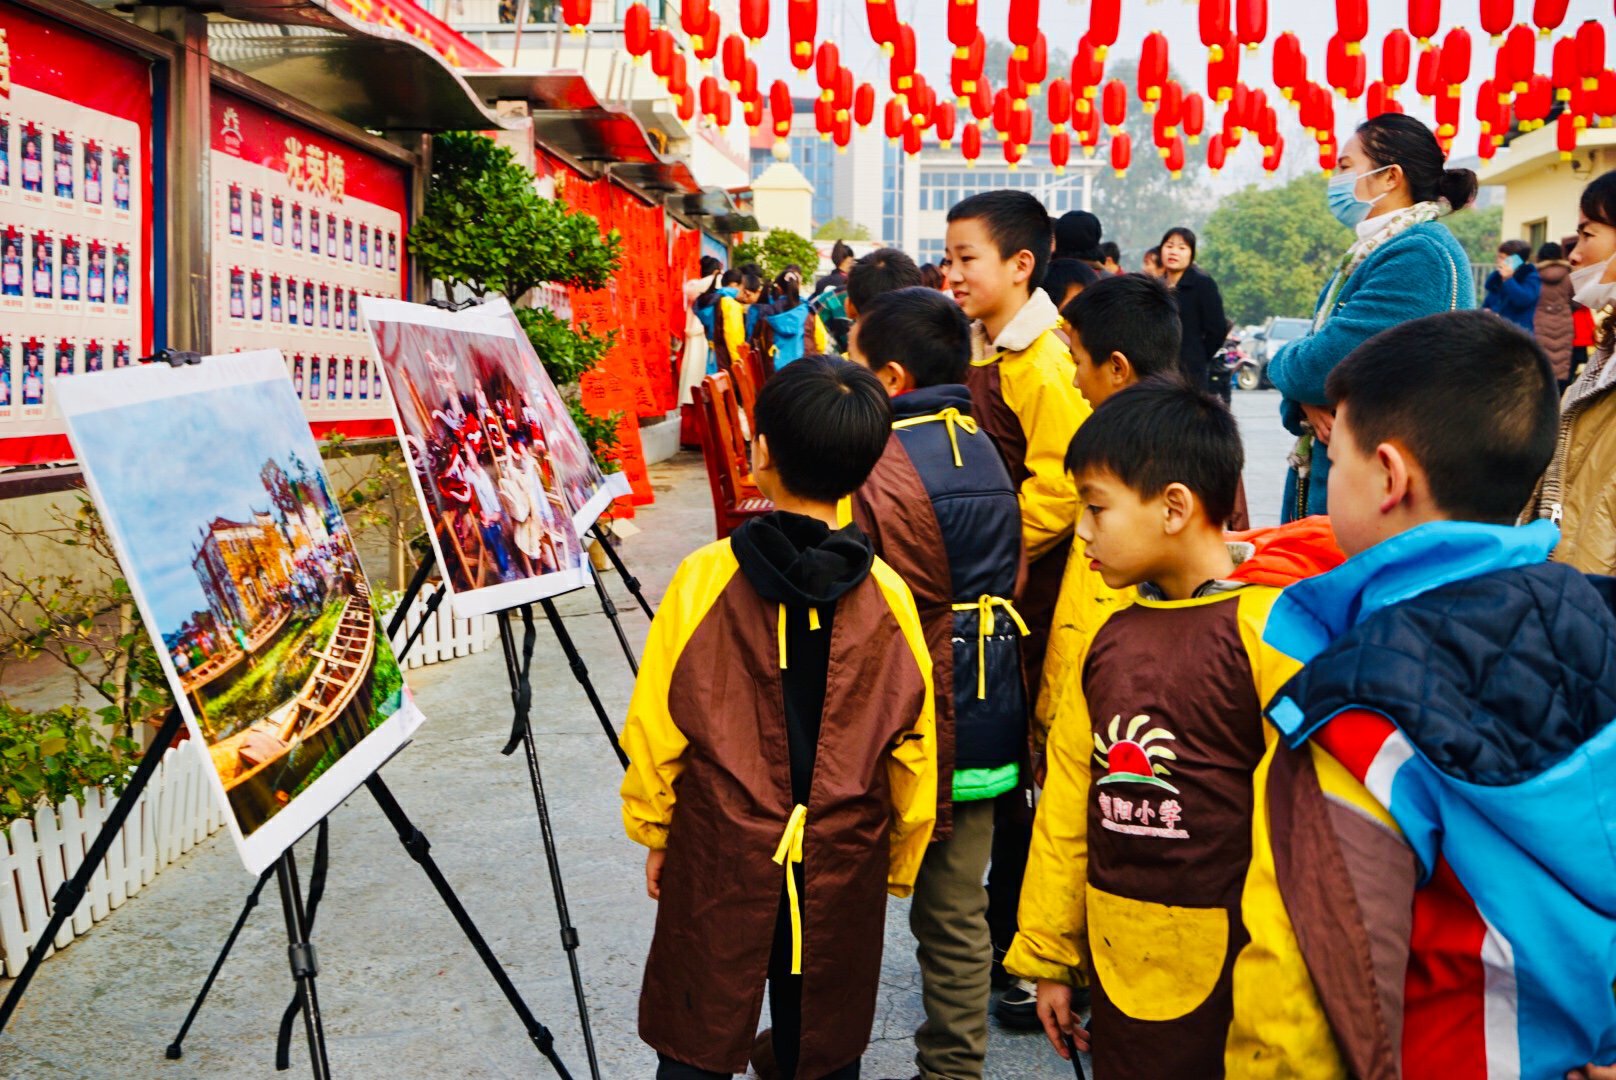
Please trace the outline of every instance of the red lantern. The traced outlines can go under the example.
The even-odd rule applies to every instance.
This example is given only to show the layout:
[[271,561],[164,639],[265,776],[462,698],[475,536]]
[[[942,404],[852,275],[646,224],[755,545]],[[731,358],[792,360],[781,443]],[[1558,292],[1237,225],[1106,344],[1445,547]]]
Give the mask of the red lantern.
[[1226,111],[1226,119],[1232,119],[1235,125],[1242,128],[1248,126],[1250,113],[1249,104],[1251,91],[1245,84],[1241,83],[1236,85]]
[[1353,53],[1349,51],[1348,43],[1338,35],[1331,38],[1327,49],[1326,68],[1328,80],[1337,93],[1350,100],[1356,100],[1364,92],[1367,69],[1366,59],[1361,52]]
[[1110,158],[1112,167],[1118,177],[1124,177],[1131,163],[1132,148],[1131,143],[1131,137],[1125,132],[1113,134],[1110,146]]
[[957,123],[957,112],[953,103],[945,101],[936,105],[934,112],[934,126],[939,142],[944,149],[949,148],[954,137]]
[[721,38],[721,20],[717,11],[709,9],[706,25],[701,34],[692,37],[692,50],[705,67],[717,54]]
[[1049,159],[1057,175],[1063,174],[1070,159],[1071,142],[1069,134],[1063,130],[1051,132],[1048,149]]
[[1276,137],[1273,144],[1264,147],[1262,166],[1264,170],[1270,173],[1276,172],[1280,166],[1283,157],[1284,145],[1283,137]]
[[1316,138],[1319,132],[1334,132],[1334,103],[1330,91],[1320,84],[1310,82],[1299,91],[1300,100],[1299,120]]
[[937,101],[936,96],[923,76],[916,74],[913,86],[906,99],[912,122],[923,128],[932,125]]
[[1392,92],[1407,82],[1410,69],[1411,51],[1411,41],[1409,35],[1401,29],[1394,29],[1383,39],[1382,56],[1382,80]]
[[1508,77],[1509,87],[1499,86],[1499,93],[1510,91],[1517,94],[1524,92],[1534,69],[1536,60],[1536,36],[1530,27],[1524,24],[1516,24],[1508,33],[1502,46],[1498,51],[1500,71]]
[[994,96],[992,118],[994,129],[1002,142],[1010,137],[1011,119],[1013,111],[1012,98],[1007,88],[1001,88]]
[[1381,80],[1377,80],[1369,85],[1367,93],[1367,116],[1371,118],[1385,113],[1402,112],[1401,106],[1386,83]]
[[889,51],[896,38],[899,19],[896,8],[896,0],[866,0],[866,10],[871,39]]
[[1491,38],[1493,44],[1497,45],[1501,37],[1509,27],[1513,19],[1514,0],[1480,0],[1480,26]]
[[1137,86],[1140,99],[1145,102],[1146,112],[1153,111],[1155,102],[1159,100],[1162,85],[1167,80],[1169,67],[1168,42],[1164,34],[1159,31],[1151,31],[1143,40],[1138,68]]
[[670,93],[677,95],[684,93],[689,88],[687,68],[687,63],[683,53],[675,53],[672,62],[667,81],[667,87]]
[[1091,0],[1089,29],[1086,36],[1094,46],[1099,60],[1103,61],[1110,46],[1115,44],[1119,32],[1121,0]]
[[1172,179],[1181,179],[1186,162],[1186,152],[1184,140],[1180,138],[1174,138],[1164,150],[1163,154],[1164,162]]
[[1437,34],[1440,27],[1440,0],[1409,0],[1409,30],[1423,47]]
[[699,88],[699,102],[702,113],[707,116],[715,116],[718,108],[717,103],[718,97],[721,92],[717,79],[711,75],[706,75],[701,81]]
[[699,35],[706,27],[708,17],[711,11],[709,0],[681,0],[681,9],[680,22],[685,34],[692,36]]
[[1494,80],[1484,80],[1477,91],[1475,112],[1482,134],[1501,136],[1508,126],[1509,108],[1499,100]]
[[1010,114],[1010,124],[1008,132],[1009,141],[1015,143],[1024,153],[1032,137],[1032,124],[1033,116],[1032,112],[1024,107],[1018,108],[1013,107]]
[[650,58],[653,72],[664,81],[668,78],[673,66],[673,59],[677,49],[672,33],[665,28],[658,28],[652,34],[650,44]]
[[1210,59],[1215,62],[1222,58],[1223,44],[1230,34],[1230,15],[1229,0],[1199,0],[1199,27],[1201,40],[1204,46],[1208,48]]
[[1460,117],[1460,96],[1456,93],[1445,91],[1435,96],[1435,116],[1437,123],[1436,134],[1440,140],[1450,140],[1457,134]]
[[721,93],[717,102],[717,107],[714,117],[716,125],[722,130],[727,129],[732,121],[733,116],[732,107],[732,97],[726,93]]
[[981,129],[975,123],[965,125],[961,132],[961,154],[966,159],[968,166],[974,167],[981,152]]
[[1050,83],[1046,103],[1048,118],[1055,131],[1064,131],[1071,118],[1072,112],[1072,94],[1070,82],[1058,77]]
[[741,81],[741,87],[737,93],[744,99],[751,98],[757,98],[761,100],[761,96],[759,92],[758,73],[756,62],[750,59],[746,60],[744,72]]
[[1016,170],[1025,152],[1025,147],[1012,140],[1008,140],[1003,145],[1002,150],[1005,161],[1011,170]]
[[676,94],[676,111],[681,122],[688,123],[694,119],[696,108],[695,96],[687,85],[684,89]]
[[1577,143],[1577,134],[1578,130],[1575,116],[1568,110],[1561,113],[1557,122],[1557,146],[1560,152],[1561,160],[1568,161],[1572,159]]
[[624,15],[624,42],[626,51],[637,60],[642,59],[649,52],[651,45],[651,18],[649,10],[644,3],[635,3],[628,8]]
[[1099,111],[1089,99],[1083,98],[1074,102],[1073,127],[1086,156],[1092,155],[1097,147],[1101,128]]
[[979,32],[978,23],[977,0],[948,0],[948,33],[950,41],[955,47],[955,58],[963,58]]
[[984,77],[977,80],[975,87],[969,97],[969,105],[974,119],[979,123],[985,123],[993,114],[996,97],[989,79]]
[[828,141],[835,127],[835,111],[832,102],[822,97],[814,101],[813,109],[816,131],[820,136],[822,141]]
[[561,7],[562,19],[572,33],[583,33],[585,27],[591,22],[592,14],[592,0],[562,0]]
[[1453,27],[1444,38],[1441,53],[1441,81],[1450,88],[1460,87],[1468,79],[1471,67],[1471,39],[1467,30],[1462,27]]
[[1114,78],[1106,83],[1102,95],[1102,116],[1111,134],[1116,135],[1125,121],[1128,97],[1127,87],[1120,79]]
[[1207,152],[1207,165],[1211,172],[1218,173],[1225,166],[1227,155],[1227,149],[1223,137],[1220,133],[1215,133],[1208,139]]
[[1293,32],[1286,31],[1275,39],[1273,50],[1273,82],[1282,92],[1287,100],[1293,100],[1298,86],[1306,79],[1307,61],[1299,39]]
[[817,0],[787,0],[788,33],[791,46],[791,63],[798,71],[806,71],[813,66],[818,17]]
[[852,131],[852,123],[848,118],[843,117],[838,120],[836,128],[832,131],[832,139],[839,153],[845,153],[850,142]]
[[1236,115],[1231,109],[1224,113],[1222,129],[1219,134],[1226,148],[1231,150],[1237,148],[1243,139],[1244,131],[1239,122]]
[[887,137],[894,145],[901,136],[906,126],[903,105],[897,98],[889,98],[884,109],[884,129]]
[[1336,6],[1338,25],[1338,36],[1346,42],[1350,53],[1356,54],[1356,48],[1367,35],[1369,20],[1367,0],[1336,0]]
[[1546,38],[1563,23],[1569,4],[1569,0],[1536,0],[1533,11],[1533,21],[1538,28],[1540,35]]
[[1190,93],[1183,98],[1180,125],[1190,145],[1198,144],[1205,122],[1205,106],[1203,97],[1198,93]]
[[985,37],[980,29],[962,57],[957,51],[951,62],[951,86],[962,107],[981,77],[985,61]]
[[832,92],[832,100],[837,110],[839,120],[844,119],[853,106],[854,90],[854,82],[851,70],[843,66],[838,72],[835,86]]
[[913,27],[907,24],[900,24],[894,41],[889,66],[890,83],[893,93],[901,95],[905,94],[913,83],[916,66],[916,41]]
[[1249,50],[1255,50],[1266,37],[1268,21],[1268,7],[1267,0],[1237,0],[1236,17],[1238,41]]
[[[1253,122],[1252,129],[1256,134],[1261,145],[1271,146],[1278,137],[1277,113],[1272,107],[1265,104]],[[1333,141],[1333,131],[1329,129],[1321,129],[1317,137],[1321,143]]]
[[1416,69],[1415,86],[1421,97],[1428,100],[1435,96],[1439,90],[1445,89],[1441,76],[1441,49],[1439,45],[1429,44],[1421,51]]
[[769,0],[739,0],[739,22],[741,31],[754,46],[766,36],[769,25]]
[[873,86],[868,82],[859,84],[854,94],[853,117],[860,129],[867,128],[873,118],[875,102],[875,91]]
[[1013,54],[1016,59],[1025,61],[1028,52],[1039,32],[1039,0],[1010,0],[1008,16],[1008,38],[1015,47]]
[[912,157],[919,154],[923,148],[923,133],[921,127],[917,125],[910,125],[905,130],[902,136],[902,143],[905,154]]
[[1070,74],[1070,81],[1075,94],[1084,97],[1094,97],[1103,78],[1104,65],[1099,56],[1099,49],[1086,34],[1079,41],[1073,57]]
[[732,90],[738,90],[741,86],[744,77],[746,60],[745,43],[739,34],[731,34],[724,39],[721,49],[721,72]]
[[764,119],[764,104],[761,96],[754,95],[742,98],[743,112],[743,120],[750,131],[755,132],[762,126]]
[[1580,85],[1581,81],[1576,37],[1570,36],[1563,36],[1555,42],[1552,54],[1552,68],[1551,81],[1555,89],[1555,99],[1563,102],[1570,100],[1572,88]]
[[1603,118],[1602,126],[1608,126],[1612,118],[1616,116],[1616,71],[1605,69],[1599,73],[1594,96],[1593,111]]
[[783,141],[789,136],[793,117],[793,107],[789,88],[783,80],[775,80],[771,85],[769,93],[770,114],[773,126],[773,130],[777,140]]
[[838,45],[828,41],[819,45],[815,62],[817,81],[822,91],[829,91],[833,88],[841,65]]
[[1583,90],[1593,90],[1597,84],[1598,73],[1604,68],[1605,34],[1603,26],[1595,20],[1587,20],[1579,28],[1576,34],[1576,50],[1578,71],[1582,79]]
[[1516,96],[1514,104],[1516,116],[1523,130],[1533,130],[1543,126],[1554,102],[1554,88],[1549,78],[1541,74],[1533,74],[1528,81],[1527,91]]
[[1215,101],[1226,102],[1231,99],[1239,82],[1240,53],[1232,39],[1226,44],[1221,60],[1207,63],[1207,94]]
[[1039,95],[1041,86],[1047,77],[1048,68],[1047,51],[1047,43],[1044,33],[1039,32],[1028,49],[1026,58],[1020,63],[1020,71],[1027,84],[1028,95]]
[[1327,175],[1334,171],[1338,163],[1338,155],[1336,147],[1332,144],[1320,145],[1318,155],[1320,167]]

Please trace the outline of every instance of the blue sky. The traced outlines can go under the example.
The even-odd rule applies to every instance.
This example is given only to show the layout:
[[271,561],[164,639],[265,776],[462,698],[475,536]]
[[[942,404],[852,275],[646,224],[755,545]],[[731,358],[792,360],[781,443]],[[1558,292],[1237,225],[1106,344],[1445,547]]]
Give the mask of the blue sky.
[[191,613],[207,606],[190,563],[200,527],[218,516],[244,521],[251,511],[272,508],[258,475],[264,463],[273,457],[289,472],[293,451],[307,464],[318,464],[318,452],[288,381],[284,378],[217,389],[91,413],[77,421],[74,441],[81,460],[92,472],[132,563],[124,570],[138,581],[162,634],[172,633]]

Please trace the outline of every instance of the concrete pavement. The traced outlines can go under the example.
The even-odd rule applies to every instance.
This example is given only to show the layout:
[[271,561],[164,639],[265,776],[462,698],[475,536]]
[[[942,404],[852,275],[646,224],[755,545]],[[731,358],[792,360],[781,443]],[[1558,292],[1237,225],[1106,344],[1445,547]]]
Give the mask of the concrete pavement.
[[[167,1062],[162,1055],[252,884],[223,833],[170,868],[85,938],[45,963],[0,1046],[0,1076],[30,1077],[271,1077],[277,1021],[290,993],[283,924],[273,884],[252,917],[187,1043],[183,1061]],[[319,991],[334,1076],[495,1078],[551,1075],[478,959],[363,790],[331,815],[332,870],[314,934],[321,966]],[[561,1054],[576,1078],[588,1073],[523,759],[498,756],[509,726],[510,702],[498,650],[411,672],[408,680],[429,722],[383,774],[531,1006],[556,1035]],[[635,1037],[639,980],[655,913],[643,889],[643,851],[623,838],[617,807],[618,765],[554,641],[541,624],[534,666],[534,722],[572,918],[582,937],[581,958],[603,1076],[636,1080],[654,1075],[654,1057]],[[623,552],[655,601],[681,557],[713,535],[706,480],[698,457],[686,454],[651,469],[659,499]],[[903,901],[889,906],[880,1009],[862,1074],[868,1078],[912,1076],[912,1032],[920,1020],[919,979]],[[1278,427],[1276,393],[1235,393],[1247,445],[1246,480],[1254,525],[1276,522],[1288,437]],[[577,592],[560,603],[614,723],[625,714],[632,681],[609,625],[586,594]],[[998,1079],[1072,1077],[1039,1036],[1006,1032],[993,1025],[987,1075]],[[611,578],[632,639],[642,641],[647,623]],[[300,1027],[294,1033],[291,1076],[308,1069]],[[298,848],[306,879],[312,841]]]

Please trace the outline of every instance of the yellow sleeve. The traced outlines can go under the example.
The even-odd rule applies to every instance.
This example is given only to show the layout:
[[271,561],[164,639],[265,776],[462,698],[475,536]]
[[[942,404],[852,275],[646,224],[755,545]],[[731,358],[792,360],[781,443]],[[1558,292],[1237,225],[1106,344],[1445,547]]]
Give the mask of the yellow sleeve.
[[886,767],[892,804],[888,892],[901,898],[910,894],[935,824],[938,776],[932,665],[910,589],[894,571],[878,558],[871,569],[897,621],[924,683],[923,699],[913,724],[899,735],[889,753]]
[[818,314],[811,313],[809,318],[812,325],[814,352],[820,354],[826,353],[828,349],[828,339],[825,328]]
[[745,327],[745,306],[732,298],[726,296],[720,298],[721,329],[728,356],[733,358],[738,356],[738,349],[747,342]]
[[675,784],[684,767],[683,758],[688,742],[671,717],[668,700],[672,677],[683,648],[738,567],[726,540],[692,553],[678,568],[653,619],[619,743],[630,760],[621,787],[622,819],[629,838],[651,849],[665,849],[675,803]]
[[1018,912],[1019,930],[1003,962],[1006,969],[1021,977],[1073,983],[1086,961],[1087,808],[1091,782],[1092,727],[1080,687],[1070,696],[1071,710],[1049,734],[1047,780],[1038,806]]
[[1067,562],[1057,598],[1043,667],[1042,684],[1038,689],[1032,724],[1032,744],[1035,751],[1042,748],[1057,720],[1074,709],[1072,697],[1081,698],[1082,663],[1096,633],[1111,614],[1127,606],[1137,593],[1132,589],[1118,591],[1108,587],[1098,573],[1089,567],[1080,542],[1074,538],[1072,554]]
[[1075,482],[1065,468],[1065,457],[1073,436],[1092,410],[1073,384],[1075,369],[1069,354],[1052,334],[1045,334],[1019,360],[1002,361],[1001,384],[1006,403],[1019,419],[1027,441],[1025,465],[1030,474],[1018,492],[1028,559],[1037,559],[1073,535],[1078,506]]

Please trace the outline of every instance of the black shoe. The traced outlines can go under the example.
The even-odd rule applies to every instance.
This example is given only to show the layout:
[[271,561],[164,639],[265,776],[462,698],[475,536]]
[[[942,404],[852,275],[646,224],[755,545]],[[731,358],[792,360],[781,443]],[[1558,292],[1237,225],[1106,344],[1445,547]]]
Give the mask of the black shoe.
[[1001,1026],[1018,1031],[1041,1031],[1042,1025],[1037,1015],[1036,985],[1030,981],[1019,978],[1000,998],[994,1008],[994,1014]]

